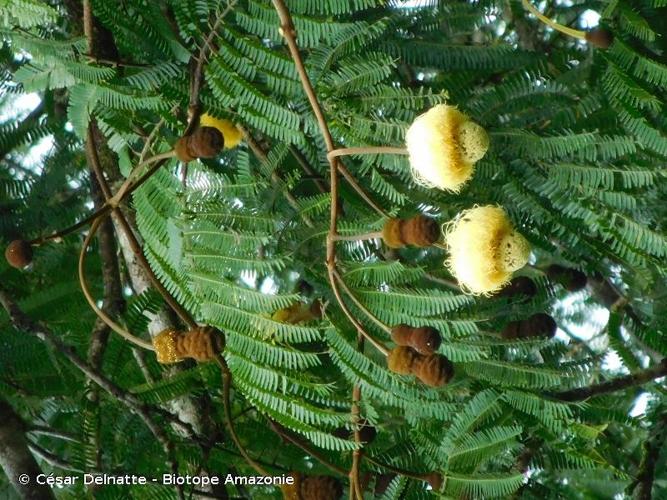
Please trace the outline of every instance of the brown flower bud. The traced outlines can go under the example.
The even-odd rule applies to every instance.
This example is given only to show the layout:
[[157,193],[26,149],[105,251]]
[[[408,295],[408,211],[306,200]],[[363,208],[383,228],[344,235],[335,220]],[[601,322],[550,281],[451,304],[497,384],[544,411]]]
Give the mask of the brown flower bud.
[[419,354],[410,347],[404,346],[398,346],[391,350],[387,358],[387,363],[388,367],[392,372],[404,375],[408,375],[412,373],[412,369],[415,362],[420,356]]
[[523,323],[520,334],[522,338],[543,336],[542,337],[552,338],[555,334],[557,329],[557,325],[553,317],[545,313],[538,313],[526,319]]
[[421,354],[428,355],[434,353],[439,347],[441,343],[441,337],[439,333],[435,328],[429,327],[423,327],[417,328],[404,324],[400,324],[393,327],[391,333],[392,339],[397,345],[410,346]]
[[300,500],[301,474],[297,472],[291,472],[288,476],[293,478],[294,480],[292,484],[285,484],[281,485],[281,489],[283,494],[283,500]]
[[502,337],[509,340],[520,338],[546,337],[551,338],[555,335],[557,327],[555,320],[550,315],[543,313],[538,313],[526,319],[519,321],[513,321],[507,324],[501,333]]
[[383,228],[383,239],[386,245],[392,248],[399,248],[408,245],[419,247],[427,247],[437,242],[441,235],[439,224],[433,219],[422,215],[418,215],[408,219],[388,219]]
[[433,387],[439,387],[448,383],[454,375],[454,370],[453,365],[445,356],[438,354],[432,354],[428,356],[420,356],[413,365],[413,374],[417,376],[424,384]]
[[7,261],[13,268],[22,269],[28,266],[32,261],[33,254],[31,244],[24,240],[14,240],[6,247],[5,256]]
[[586,41],[594,46],[598,48],[605,49],[609,48],[613,42],[614,38],[613,33],[606,29],[602,28],[597,28],[590,31],[586,32],[585,37]]
[[307,476],[302,478],[300,486],[300,500],[339,500],[342,495],[343,491],[342,485],[337,479],[330,476]]
[[399,248],[405,245],[404,244],[401,235],[401,219],[391,219],[387,220],[383,228],[382,235],[383,233],[383,239],[386,245],[391,248]]
[[419,247],[427,247],[437,242],[441,235],[440,227],[434,219],[422,215],[419,215],[403,221],[401,227],[401,233],[403,241],[407,244]]
[[584,289],[587,284],[587,278],[586,274],[578,270],[556,264],[552,264],[547,270],[547,275],[551,280],[560,284],[567,290],[571,292],[576,292]]
[[512,299],[521,297],[520,301],[524,302],[537,294],[537,288],[534,282],[529,278],[524,276],[520,276],[512,279],[497,295],[500,297]]
[[177,156],[182,162],[188,162],[198,158],[212,158],[218,155],[224,146],[224,138],[221,132],[213,127],[198,127],[189,135],[181,137],[177,142],[174,148]]
[[204,362],[213,360],[217,354],[224,350],[224,335],[218,329],[208,326],[204,326],[195,328],[186,332],[179,332],[172,329],[168,329],[161,332],[152,340],[155,348],[158,362],[165,364],[175,363],[187,358],[192,358],[199,362]]
[[520,326],[522,322],[520,321],[511,321],[505,326],[501,332],[501,337],[504,339],[511,340],[519,338],[519,334]]

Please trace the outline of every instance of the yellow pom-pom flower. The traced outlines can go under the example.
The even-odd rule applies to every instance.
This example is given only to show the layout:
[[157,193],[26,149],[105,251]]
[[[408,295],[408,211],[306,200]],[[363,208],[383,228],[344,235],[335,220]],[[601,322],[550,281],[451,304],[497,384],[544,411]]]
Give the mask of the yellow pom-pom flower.
[[237,146],[243,140],[243,134],[231,121],[224,119],[218,119],[207,114],[202,114],[200,118],[200,126],[205,127],[213,127],[219,130],[223,134],[224,140],[224,149],[231,149]]
[[416,118],[406,133],[406,144],[413,176],[416,181],[429,187],[436,187],[443,190],[458,192],[461,188],[472,176],[474,169],[474,164],[484,156],[489,146],[489,138],[484,128],[473,122],[465,115],[452,106],[441,104],[435,106],[425,113]]
[[522,235],[515,231],[507,213],[500,207],[488,205],[474,208],[461,212],[456,218],[445,226],[445,240],[449,255],[446,265],[459,282],[463,290],[476,295],[493,293],[503,287],[512,278],[512,273],[525,265],[528,261],[530,253],[530,245]]

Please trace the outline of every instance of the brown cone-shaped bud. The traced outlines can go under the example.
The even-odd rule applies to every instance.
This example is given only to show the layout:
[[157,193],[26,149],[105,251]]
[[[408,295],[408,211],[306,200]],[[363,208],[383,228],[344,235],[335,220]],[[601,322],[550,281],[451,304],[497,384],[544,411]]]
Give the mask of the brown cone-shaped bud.
[[188,162],[198,158],[212,158],[218,155],[224,146],[224,138],[221,132],[215,128],[211,127],[199,127],[190,135],[182,137],[178,140],[174,148],[177,156],[182,162]]
[[520,276],[512,279],[498,294],[498,296],[510,299],[514,299],[516,297],[522,297],[524,302],[537,294],[537,288],[534,282],[529,278],[524,276]]
[[392,340],[398,345],[409,346],[421,354],[428,355],[434,353],[439,347],[441,343],[441,337],[439,333],[435,328],[429,327],[423,327],[417,328],[404,324],[400,324],[393,327],[391,333]]
[[501,337],[504,339],[511,340],[519,338],[519,333],[520,329],[521,321],[511,321],[504,327],[501,333]]
[[192,358],[199,362],[205,362],[213,360],[217,354],[223,351],[225,346],[224,335],[214,327],[206,326],[194,328],[186,332],[181,332],[171,329],[165,330],[153,338],[153,344],[155,349],[158,362],[165,364],[177,363],[187,358]]
[[14,240],[6,247],[5,256],[7,261],[13,268],[22,269],[28,266],[32,261],[33,254],[31,244],[24,240]]
[[434,219],[422,215],[418,215],[406,220],[403,220],[400,227],[401,239],[405,244],[420,247],[425,247],[430,246],[439,240],[441,236],[440,228],[438,224]]
[[586,274],[578,270],[566,267],[556,264],[552,264],[547,270],[547,275],[551,280],[560,284],[567,290],[571,292],[576,292],[582,290],[586,287],[588,281]]
[[424,247],[431,246],[440,239],[441,233],[439,225],[435,220],[423,215],[418,215],[408,219],[391,219],[387,220],[383,228],[383,239],[386,245],[392,248],[399,248],[408,245],[419,247]]
[[409,346],[413,334],[414,328],[406,324],[401,324],[394,326],[391,330],[391,337],[394,342],[398,345],[403,346]]
[[343,491],[342,485],[337,479],[330,476],[307,476],[302,479],[300,487],[300,495],[302,500],[339,500],[342,495]]
[[418,352],[425,355],[430,355],[437,351],[441,344],[441,337],[439,331],[432,327],[423,327],[419,328],[416,328],[413,332],[410,345]]
[[453,364],[444,356],[439,354],[433,354],[428,356],[422,356],[413,364],[413,374],[426,385],[433,387],[439,387],[448,383],[453,376],[454,372]]
[[386,245],[391,248],[399,248],[404,246],[401,234],[401,220],[392,218],[386,221],[382,231],[383,239]]
[[398,346],[391,350],[387,358],[387,363],[388,367],[392,372],[404,375],[408,375],[412,373],[413,366],[420,355],[410,347],[406,346]]
[[594,46],[598,48],[605,49],[609,48],[613,42],[614,38],[613,33],[606,29],[602,28],[598,28],[590,31],[586,32],[585,37],[586,41]]
[[433,472],[423,476],[423,480],[427,482],[435,492],[439,492],[442,487],[443,483],[443,476],[439,473]]
[[294,482],[291,484],[285,484],[281,485],[281,489],[283,494],[283,500],[301,500],[300,495],[301,480],[302,478],[301,474],[297,472],[291,472],[288,476],[293,478]]
[[221,332],[214,328],[207,326],[195,328],[181,335],[177,339],[176,350],[180,357],[194,359],[199,362],[204,362],[213,360],[217,354],[221,351],[220,347],[224,347],[224,338]]
[[521,322],[520,331],[520,338],[543,337],[552,338],[555,334],[557,329],[557,325],[553,317],[545,313],[538,313]]

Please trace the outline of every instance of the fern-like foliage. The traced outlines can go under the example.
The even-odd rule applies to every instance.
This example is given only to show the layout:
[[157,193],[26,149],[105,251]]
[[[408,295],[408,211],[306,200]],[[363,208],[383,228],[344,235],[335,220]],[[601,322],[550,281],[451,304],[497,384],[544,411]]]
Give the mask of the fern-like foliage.
[[[121,182],[143,155],[166,151],[185,130],[193,67],[202,62],[201,105],[208,114],[240,124],[251,138],[213,159],[182,164],[172,159],[133,194],[129,205],[150,266],[166,290],[201,323],[218,327],[226,337],[224,356],[233,375],[233,419],[243,445],[272,473],[331,474],[321,462],[271,432],[275,423],[341,470],[348,470],[359,444],[350,436],[353,388],[361,390],[360,413],[379,433],[362,451],[367,498],[618,498],[635,488],[645,442],[664,419],[664,381],[575,403],[559,400],[557,393],[656,365],[667,354],[666,219],[665,2],[661,0],[553,2],[546,13],[563,24],[577,26],[594,10],[615,38],[606,51],[546,29],[514,1],[288,0],[304,61],[337,147],[404,146],[406,130],[418,115],[438,103],[452,103],[488,130],[492,145],[470,181],[458,195],[426,188],[412,179],[407,156],[375,154],[345,157],[342,161],[364,191],[390,215],[404,217],[424,213],[443,223],[475,204],[501,204],[532,246],[530,265],[519,272],[536,283],[535,297],[522,301],[466,295],[446,271],[443,247],[387,249],[378,238],[337,242],[336,268],[355,300],[343,293],[346,306],[376,340],[392,346],[390,337],[367,312],[386,325],[434,326],[442,335],[439,352],[453,363],[455,376],[445,388],[433,389],[389,370],[384,356],[368,343],[362,346],[329,285],[325,241],[330,223],[329,166],[319,128],[279,29],[279,18],[271,3],[258,0],[91,0],[95,35],[112,41],[114,61],[91,56],[80,8],[67,1],[0,0],[0,162],[1,240],[38,238],[82,219],[91,208],[84,148],[89,126],[98,128],[114,168],[106,175]],[[166,471],[166,454],[139,418],[109,395],[90,396],[91,385],[60,355],[10,327],[9,318],[1,315],[0,392],[33,427],[52,427],[71,440],[35,434],[29,438],[78,471],[128,472],[156,476]],[[84,357],[94,319],[78,289],[75,274],[80,237],[70,235],[61,242],[36,247],[33,268],[25,274],[0,263],[0,279],[28,314],[46,323]],[[113,335],[108,341],[100,371],[146,404],[177,410],[185,400],[223,430],[222,380],[216,365],[187,363],[173,373]],[[227,437],[216,435],[203,447],[162,420],[181,473],[254,474]],[[341,177],[339,234],[347,237],[382,229],[384,219]],[[122,266],[121,278],[127,301],[121,322],[139,336],[166,304],[153,289],[136,295]],[[548,311],[560,325],[556,338],[508,340],[499,335],[507,323]],[[95,498],[175,498],[172,486],[104,487],[94,490]],[[588,276],[588,289],[572,293],[546,275],[553,263],[578,269]],[[298,324],[283,320],[275,311],[320,303],[323,315]],[[230,496],[279,499],[279,489],[226,487]],[[91,246],[87,274],[97,297],[103,294],[96,245]],[[22,95],[38,95],[40,104],[27,112],[6,112]],[[656,466],[654,499],[665,494],[665,467]],[[86,491],[80,484],[57,491],[58,498],[80,498]],[[25,159],[44,140],[53,145],[34,163]],[[440,491],[418,478],[429,472],[442,476]],[[62,463],[41,459],[45,471],[61,472]]]

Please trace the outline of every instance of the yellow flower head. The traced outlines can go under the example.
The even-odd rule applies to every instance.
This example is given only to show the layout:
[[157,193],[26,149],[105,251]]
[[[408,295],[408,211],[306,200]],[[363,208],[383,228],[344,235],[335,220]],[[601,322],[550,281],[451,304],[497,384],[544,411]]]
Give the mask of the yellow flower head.
[[153,339],[153,344],[156,353],[157,361],[162,364],[169,364],[178,362],[182,360],[182,358],[179,354],[177,344],[179,335],[178,332],[172,329],[166,329],[157,334]]
[[206,114],[202,114],[200,118],[200,126],[205,127],[213,127],[219,130],[223,134],[224,140],[224,149],[231,149],[237,146],[243,140],[243,134],[231,121],[224,119],[218,119]]
[[459,282],[464,290],[476,295],[493,293],[503,287],[512,278],[512,273],[525,265],[528,261],[530,250],[529,244],[523,236],[515,231],[505,211],[500,207],[488,205],[474,208],[461,212],[456,218],[445,226],[445,240],[449,255],[446,265]]
[[489,138],[483,127],[469,120],[467,116],[452,106],[441,104],[435,106],[425,113],[417,117],[406,133],[406,142],[413,176],[417,182],[444,190],[458,192],[461,188],[472,176],[475,163],[484,156],[489,146]]

